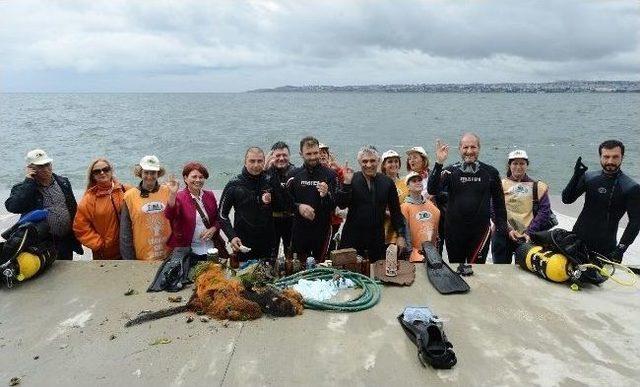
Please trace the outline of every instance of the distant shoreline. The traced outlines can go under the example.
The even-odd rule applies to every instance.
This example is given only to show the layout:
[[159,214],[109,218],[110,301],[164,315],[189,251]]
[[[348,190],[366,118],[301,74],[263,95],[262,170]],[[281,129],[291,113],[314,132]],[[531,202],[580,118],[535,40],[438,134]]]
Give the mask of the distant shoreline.
[[374,92],[397,93],[534,93],[640,93],[640,81],[553,81],[555,82],[535,83],[479,83],[457,84],[453,83],[431,84],[404,84],[382,85],[378,84],[368,85],[353,85],[341,86],[325,85],[283,86],[272,88],[257,89],[248,91],[250,93],[279,92],[301,92],[312,93],[335,92]]

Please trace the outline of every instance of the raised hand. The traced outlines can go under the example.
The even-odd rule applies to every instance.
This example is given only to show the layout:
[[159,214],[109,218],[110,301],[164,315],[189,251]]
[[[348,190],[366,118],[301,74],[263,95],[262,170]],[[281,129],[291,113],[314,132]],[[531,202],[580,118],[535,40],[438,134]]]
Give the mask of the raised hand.
[[26,178],[33,179],[36,173],[36,169],[32,166],[31,165],[27,165],[25,170],[25,174]]
[[180,185],[179,183],[175,177],[175,175],[170,175],[168,179],[165,184],[169,189],[171,194],[176,194],[179,189]]
[[580,175],[580,174],[584,174],[588,169],[588,167],[583,163],[582,162],[582,158],[580,157],[578,157],[574,169],[574,173]]
[[343,169],[344,183],[345,184],[351,184],[351,183],[354,173],[353,169],[352,169],[348,166],[348,162],[345,162]]
[[443,164],[445,160],[446,160],[448,156],[449,146],[448,144],[444,143],[439,139],[436,142],[436,158],[438,163]]
[[270,151],[267,156],[265,161],[264,168],[265,171],[271,168],[275,161],[275,159],[273,156],[273,151]]

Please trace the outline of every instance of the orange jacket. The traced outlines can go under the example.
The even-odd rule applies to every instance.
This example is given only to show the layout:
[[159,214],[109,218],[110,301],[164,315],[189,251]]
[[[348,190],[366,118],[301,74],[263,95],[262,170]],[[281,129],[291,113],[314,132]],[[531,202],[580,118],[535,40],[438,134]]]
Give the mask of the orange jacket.
[[119,215],[125,191],[132,187],[115,181],[112,191],[95,186],[86,191],[79,204],[73,224],[73,229],[77,239],[84,245],[90,248],[93,252],[93,259],[121,259],[119,247]]
[[401,210],[407,223],[408,229],[408,235],[410,239],[412,250],[410,258],[410,262],[421,262],[425,259],[420,253],[422,243],[426,241],[435,242],[438,240],[438,231],[440,212],[438,208],[431,201],[427,200],[421,204],[415,204],[407,202],[401,204]]

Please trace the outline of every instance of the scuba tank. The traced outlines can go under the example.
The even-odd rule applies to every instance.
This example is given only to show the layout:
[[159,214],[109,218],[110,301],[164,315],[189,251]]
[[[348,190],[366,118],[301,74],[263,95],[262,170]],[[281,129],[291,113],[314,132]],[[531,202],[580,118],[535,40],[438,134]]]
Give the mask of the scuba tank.
[[21,282],[28,279],[35,277],[45,271],[52,263],[56,258],[55,250],[49,238],[48,225],[46,221],[39,221],[35,223],[27,221],[23,221],[24,217],[20,221],[2,234],[7,241],[0,243],[0,276],[8,287],[12,287],[15,281]]
[[50,250],[42,250],[35,248],[28,248],[21,252],[13,259],[0,266],[0,273],[8,287],[13,287],[13,280],[20,282],[35,277],[45,271],[55,259],[55,255],[51,254]]
[[536,246],[526,243],[522,243],[515,251],[515,258],[516,262],[519,266],[532,272],[545,279],[559,283],[568,281],[571,277],[571,267],[570,262],[567,257],[562,254],[549,250],[545,251],[542,246]]
[[578,238],[576,234],[562,229],[556,228],[531,234],[532,243],[521,243],[515,251],[516,263],[525,269],[535,273],[541,277],[554,282],[570,282],[577,285],[590,284],[599,285],[611,277],[602,275],[603,262],[592,252],[587,249],[585,244]]

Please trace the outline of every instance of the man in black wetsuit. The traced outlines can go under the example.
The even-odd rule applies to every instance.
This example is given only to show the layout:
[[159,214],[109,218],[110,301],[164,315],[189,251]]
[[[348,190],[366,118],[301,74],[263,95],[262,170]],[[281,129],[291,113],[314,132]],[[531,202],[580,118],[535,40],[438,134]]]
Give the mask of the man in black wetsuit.
[[348,214],[342,234],[340,248],[354,247],[358,253],[373,262],[385,258],[385,232],[384,228],[385,210],[389,209],[392,226],[398,237],[396,243],[401,250],[405,245],[406,229],[395,184],[390,178],[378,171],[380,155],[374,146],[364,146],[358,153],[357,159],[362,170],[355,173],[345,165],[344,181],[336,195],[336,201],[339,208],[348,208]]
[[[274,192],[282,192],[282,197],[286,197],[285,188],[288,174],[294,169],[294,165],[290,161],[290,150],[286,143],[281,141],[274,143],[266,162],[266,171],[270,178],[270,181]],[[293,215],[287,202],[283,201],[274,201],[272,204],[272,214],[274,226],[274,249],[277,251],[282,240],[285,255],[290,258],[291,244],[291,236],[293,221]]]
[[[624,253],[636,238],[640,229],[640,185],[621,171],[625,148],[622,142],[615,140],[608,140],[599,145],[600,164],[603,170],[586,173],[588,168],[582,163],[581,157],[578,158],[574,170],[574,174],[562,193],[562,201],[566,204],[574,203],[584,192],[585,196],[584,206],[573,228],[578,237],[585,242],[590,249],[606,256],[616,262],[621,262]],[[619,222],[626,211],[629,221],[619,242],[616,242],[617,233]]]
[[490,235],[491,204],[494,210],[494,221],[497,235],[506,233],[506,210],[499,172],[492,166],[478,161],[480,142],[478,136],[472,133],[465,133],[459,143],[459,150],[462,160],[443,169],[443,164],[448,155],[449,146],[438,141],[436,147],[436,156],[437,160],[428,180],[428,194],[436,195],[445,190],[448,192],[448,207],[445,216],[445,226],[447,230],[445,241],[449,263],[485,263],[488,251]]
[[[272,199],[272,188],[268,176],[264,171],[265,154],[259,147],[249,147],[245,154],[244,168],[241,173],[227,183],[223,191],[220,201],[219,217],[222,229],[230,242],[232,249],[237,253],[239,261],[245,261],[249,259],[270,259],[273,255],[273,246],[274,234],[271,203]],[[232,207],[234,211],[233,226],[229,216]],[[243,251],[245,246],[251,248],[249,252]]]
[[298,254],[298,258],[303,262],[308,256],[312,256],[319,262],[325,261],[331,234],[331,215],[335,209],[335,195],[337,183],[336,174],[333,170],[322,165],[319,160],[319,141],[313,137],[305,137],[300,142],[300,154],[304,161],[303,166],[292,171],[289,176],[286,185],[294,215],[292,234],[292,252]]

